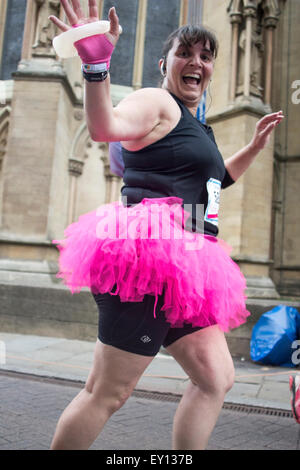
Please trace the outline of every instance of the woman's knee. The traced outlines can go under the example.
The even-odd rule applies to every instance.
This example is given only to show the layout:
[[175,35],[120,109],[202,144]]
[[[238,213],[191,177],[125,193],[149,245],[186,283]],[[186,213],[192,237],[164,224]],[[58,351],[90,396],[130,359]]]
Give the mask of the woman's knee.
[[228,348],[225,336],[218,326],[212,326],[183,337],[167,349],[183,368],[189,377],[192,383],[201,389],[202,393],[213,394],[226,394],[232,387],[234,383],[234,367],[231,355]]
[[210,357],[208,358],[198,357],[196,352],[196,363],[198,362],[198,368],[196,364],[195,370],[190,375],[191,382],[204,392],[211,394],[220,394],[224,395],[231,389],[234,384],[235,372],[233,362],[231,357],[224,358],[222,362],[216,361]]
[[121,383],[123,384],[109,383],[100,379],[102,378],[98,378],[95,380],[88,380],[85,386],[85,391],[90,395],[90,399],[96,407],[100,407],[101,408],[105,407],[108,413],[112,414],[119,410],[127,401],[130,397],[134,389],[134,385],[130,383]]
[[114,412],[118,411],[127,401],[131,396],[134,388],[131,384],[125,385],[125,384],[121,386],[116,388],[112,393],[111,409]]
[[221,379],[222,389],[224,394],[228,393],[230,391],[234,384],[235,376],[235,371],[233,362],[231,357],[230,356],[226,365],[222,371],[221,375]]
[[181,365],[184,369],[193,384],[197,386],[204,393],[212,395],[213,394],[226,394],[232,387],[234,383],[235,373],[233,362],[230,353],[225,353],[222,355],[213,353],[213,351],[208,351],[198,345],[195,347],[189,347],[184,353],[184,360],[181,354],[175,358]]

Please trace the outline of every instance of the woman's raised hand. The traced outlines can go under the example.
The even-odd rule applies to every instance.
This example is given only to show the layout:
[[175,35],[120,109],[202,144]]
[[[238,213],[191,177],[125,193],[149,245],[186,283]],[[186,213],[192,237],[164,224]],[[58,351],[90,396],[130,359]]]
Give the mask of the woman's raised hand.
[[[60,0],[62,6],[68,19],[69,25],[65,23],[58,18],[52,15],[48,18],[63,32],[67,31],[73,27],[77,27],[83,25],[94,22],[99,21],[99,13],[96,0],[88,0],[89,10],[89,16],[85,17],[84,13],[79,0],[71,0],[72,6],[70,5],[69,0]],[[119,20],[114,7],[109,10],[108,18],[110,22],[110,29],[105,35],[114,47],[116,45],[119,38]]]
[[284,118],[282,111],[277,112],[266,115],[256,123],[255,132],[250,145],[258,151],[262,150],[266,146],[269,141],[271,134],[274,129]]

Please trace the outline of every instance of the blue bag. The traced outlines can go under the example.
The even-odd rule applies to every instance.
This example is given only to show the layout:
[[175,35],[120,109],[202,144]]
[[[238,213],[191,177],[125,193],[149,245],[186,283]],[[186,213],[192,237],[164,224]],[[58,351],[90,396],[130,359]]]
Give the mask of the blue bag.
[[255,362],[260,362],[264,364],[284,366],[285,367],[295,367],[299,364],[299,360],[294,359],[300,356],[296,354],[295,347],[300,346],[300,342],[295,341],[300,338],[300,314],[296,308],[283,305],[282,304],[263,314],[252,330],[252,334],[250,344],[250,353],[251,359]]

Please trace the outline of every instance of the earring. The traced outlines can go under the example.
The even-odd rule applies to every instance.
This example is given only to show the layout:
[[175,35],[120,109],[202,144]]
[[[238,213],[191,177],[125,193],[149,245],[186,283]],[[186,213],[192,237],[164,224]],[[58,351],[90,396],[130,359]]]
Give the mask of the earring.
[[161,62],[160,70],[163,77],[167,76],[166,75],[166,67],[164,59],[162,63]]

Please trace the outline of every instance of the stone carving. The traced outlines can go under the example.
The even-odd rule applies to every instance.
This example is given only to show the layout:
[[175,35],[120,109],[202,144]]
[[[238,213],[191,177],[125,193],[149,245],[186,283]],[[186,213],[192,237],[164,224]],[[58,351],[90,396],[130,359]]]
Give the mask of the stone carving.
[[264,14],[265,18],[269,18],[271,17],[277,19],[279,19],[278,18],[280,14],[280,10],[278,2],[278,0],[263,0],[263,4]]
[[72,158],[70,158],[68,163],[68,170],[70,174],[77,177],[81,175],[83,171],[84,162],[78,159]]
[[60,4],[60,0],[35,0],[37,11],[37,17],[35,39],[34,43],[32,47],[34,51],[32,55],[39,56],[46,56],[55,57],[55,53],[52,46],[52,41],[56,33],[56,29],[54,25],[48,18],[51,15],[59,16]]
[[[270,94],[270,83],[272,56],[272,35],[265,35],[263,31],[276,28],[280,12],[278,0],[230,0],[227,10],[232,27],[232,62],[234,69],[232,72],[233,82],[230,99],[234,100],[235,97],[240,95],[249,98],[251,95],[259,98],[263,101],[268,101]],[[263,64],[268,64],[265,68]]]
[[[264,46],[261,33],[261,28],[258,23],[257,26],[252,32],[251,37],[251,64],[250,77],[251,93],[257,96],[262,97],[263,84],[262,81],[262,70],[264,51]],[[246,31],[244,28],[240,34],[239,43],[239,58],[238,81],[238,85],[237,94],[243,93],[245,66],[246,35]]]

